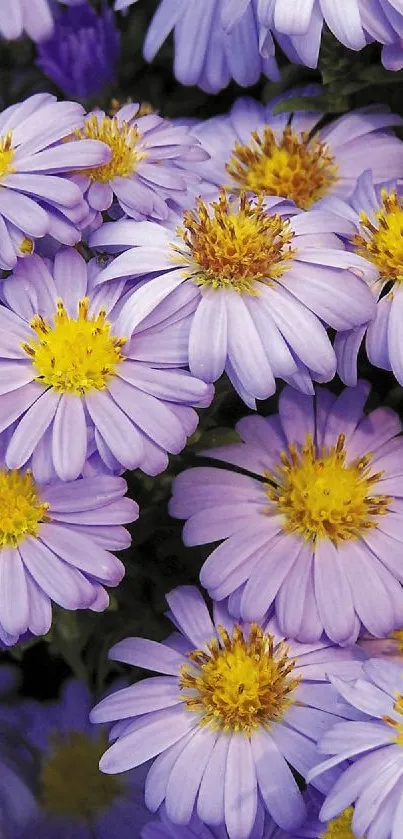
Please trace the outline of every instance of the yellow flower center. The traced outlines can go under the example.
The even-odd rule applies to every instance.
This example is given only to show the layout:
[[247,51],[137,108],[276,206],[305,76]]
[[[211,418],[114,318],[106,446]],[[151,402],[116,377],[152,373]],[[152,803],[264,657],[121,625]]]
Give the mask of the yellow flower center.
[[327,145],[314,138],[310,138],[308,133],[295,134],[290,126],[285,128],[281,139],[277,139],[272,129],[266,126],[261,137],[257,131],[252,132],[250,145],[236,144],[232,156],[226,168],[234,183],[227,188],[231,191],[238,189],[254,192],[258,195],[274,195],[284,197],[294,201],[299,208],[307,209],[328,193],[338,180],[335,160]]
[[296,662],[289,658],[287,646],[282,642],[275,649],[273,637],[264,633],[260,626],[251,623],[249,635],[245,637],[240,626],[235,626],[232,637],[220,626],[219,631],[220,640],[214,639],[207,645],[207,650],[196,650],[188,654],[191,664],[182,666],[180,683],[188,709],[201,714],[201,725],[207,725],[214,729],[243,732],[248,735],[255,729],[262,726],[269,728],[271,723],[279,721],[289,706],[294,702],[293,693],[300,680],[291,675]]
[[104,142],[111,150],[112,156],[109,162],[96,167],[80,170],[80,174],[84,174],[90,177],[92,181],[96,181],[105,184],[117,177],[130,177],[136,170],[137,164],[147,156],[146,150],[140,148],[141,134],[136,125],[131,126],[124,122],[120,126],[116,117],[105,116],[101,121],[96,116],[92,115],[85,120],[84,128],[76,131],[76,136],[80,139],[92,139]]
[[381,207],[374,215],[375,223],[363,212],[360,216],[360,225],[362,233],[355,236],[352,241],[357,253],[373,263],[380,273],[382,285],[389,281],[403,283],[403,205],[401,200],[394,191],[390,193],[383,189]]
[[77,319],[70,318],[62,301],[58,301],[53,326],[47,323],[40,315],[36,315],[30,324],[38,339],[22,345],[26,353],[31,357],[33,365],[37,372],[37,380],[42,384],[53,387],[60,393],[73,393],[81,395],[92,390],[101,390],[105,388],[108,381],[115,372],[117,366],[123,359],[121,349],[126,342],[125,338],[117,338],[111,334],[111,325],[106,318],[106,313],[103,309],[93,317],[88,317],[89,298],[82,298],[79,302]]
[[0,137],[0,179],[4,177],[14,171],[12,164],[15,154],[15,150],[11,147],[12,141],[12,133],[8,132],[5,137]]
[[87,734],[72,732],[65,735],[55,735],[51,755],[43,765],[40,776],[41,797],[44,808],[54,816],[91,820],[101,811],[109,807],[112,803],[123,791],[123,784],[119,777],[103,774],[98,767],[99,761],[108,744],[106,736],[102,736],[94,741]]
[[[282,513],[285,518],[285,529],[291,532],[297,532],[307,541],[315,542],[320,539],[330,539],[335,543],[358,538],[366,530],[377,526],[378,517],[386,513],[391,499],[385,496],[372,496],[373,486],[381,479],[382,473],[371,473],[369,465],[372,456],[368,454],[347,465],[343,434],[339,435],[336,446],[318,451],[309,433],[300,451],[295,444],[289,444],[289,451],[281,453],[281,462],[273,473],[266,472],[267,485],[266,492],[269,498],[277,507],[276,512]],[[273,513],[273,506],[267,511]]]
[[220,289],[232,289],[241,294],[257,295],[255,281],[262,281],[267,284],[279,277],[288,268],[295,255],[290,243],[294,235],[287,220],[283,220],[280,216],[266,213],[260,200],[255,204],[242,195],[239,202],[231,203],[223,191],[218,200],[211,204],[212,214],[202,199],[198,200],[196,210],[186,212],[184,216],[184,229],[179,228],[178,233],[185,242],[186,250],[175,247],[175,259],[179,253],[183,262],[190,268],[189,275],[197,285]]
[[352,830],[352,819],[354,811],[352,806],[345,810],[336,818],[329,821],[325,832],[321,835],[321,839],[356,839],[355,835]]
[[41,522],[49,520],[46,513],[50,505],[41,501],[30,471],[22,472],[15,470],[10,471],[3,469],[0,473],[0,549],[5,548],[16,547],[28,536],[38,536]]

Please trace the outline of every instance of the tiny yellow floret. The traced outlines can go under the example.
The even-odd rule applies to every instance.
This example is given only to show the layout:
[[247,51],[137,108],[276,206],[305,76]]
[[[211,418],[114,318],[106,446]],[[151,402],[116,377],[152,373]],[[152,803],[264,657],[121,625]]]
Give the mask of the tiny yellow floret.
[[271,195],[280,196],[294,201],[299,208],[308,209],[317,201],[325,196],[338,181],[337,166],[328,146],[306,132],[297,135],[290,127],[286,127],[281,137],[278,139],[270,127],[265,127],[262,137],[257,130],[252,132],[250,145],[236,144],[226,169],[233,182],[227,187],[229,191],[243,190],[253,192],[258,195]]
[[218,200],[209,206],[199,199],[195,210],[184,213],[183,227],[177,230],[187,248],[174,247],[174,256],[177,261],[178,253],[186,268],[186,273],[197,285],[218,289],[234,290],[241,294],[258,295],[257,281],[270,285],[288,269],[296,253],[290,245],[294,235],[289,223],[278,215],[271,215],[265,211],[262,199],[255,202],[249,201],[243,193],[239,200],[233,201],[222,191]]
[[130,126],[125,122],[119,123],[117,117],[104,116],[100,121],[95,114],[86,119],[83,129],[78,129],[75,133],[79,139],[93,139],[104,142],[110,148],[112,155],[111,160],[107,163],[91,168],[80,170],[79,174],[87,175],[91,180],[105,184],[117,177],[130,177],[136,170],[137,164],[147,156],[147,152],[141,145],[142,136],[136,125]]
[[337,817],[329,821],[325,832],[321,835],[320,839],[356,839],[356,835],[352,832],[352,820],[354,812],[353,807],[350,807],[345,810]]
[[12,165],[15,154],[15,150],[12,146],[12,132],[10,131],[3,137],[0,136],[0,179],[15,171]]
[[213,639],[207,646],[206,650],[196,650],[188,654],[191,664],[182,666],[180,685],[188,709],[201,714],[200,724],[216,730],[243,732],[247,735],[259,727],[270,728],[271,723],[281,721],[287,709],[295,700],[293,695],[300,679],[292,675],[296,662],[288,656],[288,647],[282,642],[275,648],[273,636],[264,633],[261,627],[252,623],[248,634],[239,626],[235,626],[231,637],[224,628],[218,627],[219,639]]
[[38,490],[29,470],[25,472],[15,470],[9,471],[4,469],[0,471],[0,549],[15,547],[22,543],[27,536],[38,536],[41,523],[49,520],[47,513],[49,505],[41,501]]
[[69,393],[81,395],[93,390],[103,390],[114,373],[117,366],[123,359],[122,348],[126,342],[126,338],[114,336],[111,332],[111,325],[107,319],[105,310],[100,310],[95,316],[89,316],[89,298],[82,298],[78,305],[78,318],[70,318],[63,302],[59,300],[57,304],[57,310],[53,318],[54,324],[50,325],[39,314],[33,318],[30,325],[37,338],[21,346],[30,357],[37,374],[37,381],[47,386],[54,387],[60,394]]
[[42,804],[46,811],[54,816],[80,820],[92,820],[102,811],[110,806],[123,790],[123,784],[120,777],[103,774],[98,768],[99,760],[109,744],[105,735],[93,740],[86,734],[78,732],[71,732],[65,735],[59,733],[53,737],[51,752],[43,766],[40,775],[40,795]]
[[394,191],[389,193],[385,188],[382,192],[382,203],[380,208],[374,215],[374,222],[370,219],[366,213],[362,212],[360,216],[360,225],[362,233],[353,237],[352,241],[357,253],[375,265],[380,274],[380,281],[381,287],[389,282],[401,284],[403,280],[403,203]]
[[380,495],[373,495],[373,490],[383,473],[370,473],[371,453],[347,463],[344,434],[340,434],[335,446],[318,450],[309,433],[304,444],[300,449],[294,444],[290,444],[287,452],[282,452],[279,466],[272,472],[266,472],[266,494],[276,507],[267,509],[269,514],[281,512],[284,517],[284,529],[290,532],[297,532],[307,541],[314,543],[321,539],[329,539],[336,544],[344,541],[358,538],[367,530],[377,526],[378,517],[387,513],[391,498]]

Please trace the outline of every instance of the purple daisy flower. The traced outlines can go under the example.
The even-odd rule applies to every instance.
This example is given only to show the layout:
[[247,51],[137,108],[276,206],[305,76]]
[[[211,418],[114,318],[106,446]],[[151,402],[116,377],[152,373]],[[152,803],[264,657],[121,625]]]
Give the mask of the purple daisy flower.
[[188,126],[172,123],[152,112],[144,113],[138,103],[129,103],[119,109],[114,116],[108,116],[101,110],[94,111],[86,118],[83,128],[77,133],[78,137],[100,141],[110,149],[111,157],[108,162],[79,175],[75,180],[86,194],[89,205],[96,211],[108,210],[115,197],[121,210],[132,218],[152,217],[164,220],[168,218],[169,212],[167,205],[168,199],[175,199],[186,193],[188,185],[201,180],[191,170],[194,162],[203,161],[208,157],[197,138],[193,137]]
[[127,333],[120,309],[132,292],[122,297],[124,281],[93,289],[99,267],[94,259],[88,265],[74,248],[58,251],[52,264],[35,255],[21,262],[12,276],[3,283],[2,293],[7,306],[0,309],[0,363],[3,382],[0,397],[0,431],[16,423],[5,456],[6,466],[11,469],[21,468],[31,457],[35,474],[35,459],[51,459],[57,476],[63,480],[72,480],[82,473],[87,456],[94,452],[88,436],[91,431],[99,455],[109,469],[140,467],[149,474],[157,474],[167,468],[168,452],[178,454],[197,426],[198,415],[190,406],[203,407],[211,403],[213,388],[183,370],[169,369],[186,364],[190,312],[194,307],[192,294],[184,293],[180,312],[164,303],[148,318],[143,318],[136,329]]
[[[390,132],[391,126],[400,126],[402,118],[386,110],[357,109],[320,128],[323,113],[304,111],[275,114],[276,106],[287,98],[295,96],[311,96],[320,92],[320,87],[310,87],[293,89],[265,105],[248,98],[239,98],[227,114],[214,117],[192,127],[192,131],[200,140],[211,157],[206,161],[194,167],[204,180],[218,187],[224,184],[229,192],[247,191],[263,197],[276,195],[292,201],[301,209],[308,209],[328,194],[347,199],[355,189],[358,175],[370,168],[376,183],[401,176],[403,161],[403,143]],[[289,10],[294,10],[300,6],[287,1]]]
[[351,763],[334,785],[320,811],[322,821],[333,818],[354,804],[354,812],[352,818],[352,834],[358,837],[364,836],[368,839],[401,839],[403,827],[403,670],[401,663],[376,659],[372,659],[363,665],[363,676],[352,682],[336,677],[330,677],[339,694],[361,715],[361,719],[347,721],[334,726],[321,737],[318,747],[321,754],[332,755],[307,776],[317,778],[318,774],[333,768],[348,759]]
[[366,381],[346,390],[338,397],[319,387],[315,397],[304,396],[287,387],[280,394],[278,414],[270,417],[248,416],[235,426],[243,442],[208,450],[202,454],[247,470],[248,475],[222,468],[200,467],[185,471],[174,481],[174,496],[170,504],[171,516],[188,519],[182,535],[187,546],[225,540],[206,560],[199,579],[216,601],[230,596],[230,608],[247,620],[261,620],[273,603],[282,633],[306,643],[319,639],[323,631],[336,643],[344,644],[356,640],[362,623],[370,633],[380,638],[403,624],[403,569],[401,558],[403,535],[403,480],[401,465],[403,442],[400,420],[395,413],[382,407],[365,416],[362,411],[370,388]]
[[88,221],[88,207],[78,186],[60,174],[106,163],[110,156],[110,149],[98,140],[77,140],[73,142],[62,142],[83,125],[84,113],[82,106],[74,102],[58,102],[54,96],[46,93],[40,93],[7,108],[0,115],[0,268],[12,269],[17,261],[17,257],[31,254],[34,248],[34,240],[48,233],[58,241],[67,244],[75,244],[81,237],[80,230]]
[[52,38],[39,45],[37,64],[44,73],[69,97],[85,100],[101,95],[107,87],[115,82],[117,74],[117,67],[120,51],[120,35],[115,23],[115,19],[112,9],[104,6],[98,15],[87,2],[78,6],[73,6],[60,11],[55,20],[55,26]]
[[[242,88],[256,84],[261,74],[278,81],[279,73],[274,54],[274,42],[264,50],[265,58],[260,53],[260,29],[258,21],[258,0],[235,0],[239,14],[230,32],[225,30],[227,0],[207,0],[202,4],[197,0],[161,0],[149,27],[144,46],[144,54],[147,61],[151,61],[173,29],[175,48],[174,73],[179,82],[185,85],[197,85],[207,93],[216,93],[227,86],[233,78]],[[124,10],[136,0],[116,0],[115,10]]]
[[138,504],[123,495],[128,487],[122,477],[98,475],[69,482],[46,483],[35,481],[30,471],[20,470],[9,471],[4,465],[4,434],[1,440],[0,503],[0,639],[8,646],[15,644],[21,635],[28,631],[34,635],[44,635],[49,631],[52,619],[51,608],[53,601],[66,609],[90,608],[95,611],[102,611],[108,606],[109,598],[104,586],[117,586],[124,574],[124,565],[109,551],[126,549],[130,544],[130,535],[122,525],[135,521],[138,517]]
[[[345,703],[338,701],[326,674],[343,672],[346,678],[352,678],[361,668],[357,647],[347,651],[335,647],[326,639],[307,646],[283,638],[274,619],[262,624],[236,624],[223,606],[215,604],[213,621],[199,590],[184,585],[172,591],[167,597],[171,619],[179,630],[164,643],[129,637],[115,645],[110,652],[110,658],[165,674],[143,680],[101,701],[91,712],[92,722],[118,721],[110,733],[114,743],[101,758],[100,767],[107,775],[123,772],[156,757],[148,773],[145,788],[146,805],[154,813],[164,801],[169,819],[176,824],[185,825],[191,821],[194,806],[201,821],[213,827],[224,822],[230,839],[248,839],[254,825],[258,808],[262,806],[283,829],[290,830],[301,824],[305,816],[305,805],[288,763],[303,776],[319,760],[313,740],[338,717],[344,719]],[[329,775],[323,789],[334,780]]]
[[45,705],[32,701],[27,704],[23,731],[28,745],[37,755],[38,767],[35,787],[37,795],[36,807],[25,821],[25,828],[15,831],[8,825],[7,839],[79,839],[102,839],[116,837],[127,839],[138,838],[141,828],[150,817],[142,801],[145,771],[141,768],[120,777],[109,778],[100,772],[98,765],[99,759],[107,744],[108,729],[104,726],[96,729],[90,724],[88,719],[92,698],[84,684],[77,681],[71,681],[64,685],[60,699],[56,702]]
[[231,201],[222,191],[217,201],[207,205],[200,198],[194,209],[184,214],[181,227],[172,230],[151,222],[140,224],[122,221],[104,225],[90,237],[91,246],[126,250],[100,272],[98,283],[119,277],[153,275],[123,308],[121,317],[130,330],[135,327],[140,312],[150,313],[162,299],[178,310],[185,288],[192,289],[195,305],[189,336],[189,366],[192,373],[207,382],[215,382],[225,370],[238,393],[250,408],[275,392],[275,377],[281,377],[306,393],[313,393],[312,379],[329,381],[335,374],[335,355],[324,325],[343,330],[368,322],[374,314],[374,301],[363,276],[368,270],[372,275],[376,270],[360,256],[347,252],[336,234],[353,230],[350,223],[333,214],[313,211],[300,213],[277,198],[253,201],[242,196]]
[[403,270],[402,266],[403,206],[403,195],[401,187],[395,182],[379,185],[373,183],[371,172],[367,171],[359,178],[356,189],[348,204],[329,198],[324,203],[325,208],[340,213],[343,218],[348,218],[355,226],[355,235],[349,239],[349,246],[354,253],[363,256],[372,263],[376,273],[369,280],[377,304],[375,316],[369,326],[348,331],[336,337],[335,348],[338,360],[338,372],[344,383],[353,386],[357,380],[357,356],[364,337],[367,355],[371,363],[380,368],[392,371],[399,383],[403,385],[403,339],[401,327],[403,312]]

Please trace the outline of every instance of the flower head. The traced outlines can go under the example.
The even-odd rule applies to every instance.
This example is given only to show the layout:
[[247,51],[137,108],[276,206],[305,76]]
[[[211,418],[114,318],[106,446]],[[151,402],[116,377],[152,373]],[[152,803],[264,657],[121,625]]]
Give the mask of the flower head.
[[359,178],[356,189],[348,204],[330,199],[325,202],[327,207],[348,217],[355,225],[355,234],[349,238],[348,245],[354,253],[361,255],[373,265],[374,273],[368,280],[377,304],[375,316],[369,326],[340,334],[336,337],[335,348],[337,354],[339,375],[347,385],[354,385],[357,379],[357,356],[364,337],[367,354],[372,364],[383,369],[392,370],[399,383],[403,384],[403,343],[400,326],[403,309],[403,273],[402,269],[403,249],[403,197],[401,188],[396,182],[374,185],[371,172],[367,171]]
[[80,4],[60,11],[56,18],[53,36],[38,46],[38,65],[47,76],[53,80],[65,95],[82,100],[91,99],[99,95],[115,81],[120,48],[119,32],[115,26],[113,11],[105,6],[99,14],[88,4]]
[[284,830],[291,830],[301,824],[305,815],[305,805],[287,763],[303,775],[318,761],[313,742],[318,727],[330,725],[335,715],[344,718],[344,705],[336,703],[325,674],[341,670],[352,675],[360,669],[356,648],[348,651],[335,648],[325,639],[312,648],[284,639],[274,620],[260,624],[235,623],[224,607],[215,606],[213,621],[202,598],[196,588],[184,586],[174,590],[167,597],[171,616],[179,632],[162,644],[139,638],[129,638],[115,645],[110,652],[111,658],[156,671],[165,675],[144,680],[101,701],[90,714],[93,722],[119,720],[110,733],[114,743],[101,759],[100,768],[108,774],[125,771],[156,756],[147,777],[145,791],[146,805],[155,812],[164,800],[168,817],[174,824],[189,824],[195,806],[199,818],[208,825],[225,824],[230,839],[247,839],[251,834],[258,810],[263,807]]
[[[312,379],[329,380],[335,373],[335,356],[324,325],[343,330],[370,320],[374,311],[374,302],[363,278],[367,272],[374,273],[372,265],[358,255],[346,251],[337,235],[341,231],[355,231],[350,223],[333,214],[316,211],[300,212],[277,197],[265,200],[249,198],[244,194],[232,199],[223,190],[217,200],[207,204],[200,198],[193,209],[185,211],[175,231],[150,222],[140,225],[124,221],[102,226],[90,239],[92,246],[126,250],[103,269],[98,278],[99,283],[118,277],[153,275],[137,292],[145,312],[151,312],[163,298],[179,310],[184,288],[193,289],[195,302],[188,347],[190,371],[205,381],[214,382],[225,370],[239,394],[249,406],[255,407],[255,400],[268,398],[275,390],[275,377],[279,376],[305,392],[313,393]],[[134,308],[129,300],[122,313],[132,329],[137,319]]]
[[[278,70],[274,55],[274,45],[272,41],[264,52],[265,57],[261,56],[259,40],[260,34],[257,18],[258,0],[251,0],[250,4],[244,0],[235,0],[239,11],[236,22],[229,33],[224,27],[227,0],[212,0],[207,4],[200,4],[198,0],[178,0],[173,3],[168,0],[161,0],[149,27],[144,44],[144,54],[147,61],[152,61],[158,51],[172,30],[174,31],[175,47],[174,74],[183,85],[197,85],[209,93],[216,93],[227,86],[233,78],[240,86],[247,87],[257,83],[261,74],[273,79],[278,79]],[[124,10],[136,0],[116,0],[115,9]]]
[[362,678],[347,682],[341,678],[330,677],[342,698],[349,703],[356,712],[358,719],[334,725],[319,741],[319,750],[323,755],[332,755],[307,776],[315,777],[347,760],[351,763],[336,782],[326,799],[320,811],[322,821],[335,819],[354,804],[352,819],[352,832],[354,836],[380,836],[380,829],[386,837],[398,836],[402,822],[402,798],[403,776],[402,748],[403,744],[403,671],[401,663],[377,659],[372,659],[363,665]]
[[95,111],[86,118],[83,128],[76,133],[79,138],[101,141],[109,147],[111,156],[109,162],[83,172],[77,181],[86,193],[89,204],[94,210],[107,210],[115,197],[121,210],[132,218],[152,217],[165,220],[169,217],[168,199],[180,200],[186,194],[188,185],[198,180],[198,176],[189,170],[194,161],[206,160],[207,155],[198,140],[191,134],[188,126],[174,125],[152,112],[143,114],[139,104],[127,104],[110,116],[101,111]]
[[81,237],[80,229],[88,223],[89,217],[88,207],[83,198],[81,189],[62,174],[71,171],[104,163],[110,158],[110,152],[106,145],[97,141],[81,140],[73,142],[64,142],[68,136],[83,124],[84,112],[80,104],[73,102],[59,102],[50,94],[40,93],[7,108],[0,115],[0,267],[4,269],[14,268],[18,257],[27,256],[33,253],[35,240],[48,233],[59,242],[74,245]]
[[92,699],[87,688],[79,681],[69,681],[64,686],[59,700],[45,705],[32,701],[28,703],[23,724],[23,731],[27,744],[37,756],[36,799],[35,808],[25,822],[25,827],[15,834],[6,823],[9,839],[32,839],[36,836],[47,837],[56,836],[60,839],[80,839],[85,835],[100,839],[107,835],[120,837],[129,823],[136,837],[149,816],[142,802],[142,786],[144,779],[144,771],[138,769],[121,777],[109,777],[101,773],[98,767],[99,758],[107,743],[108,729],[104,726],[96,729],[87,721]]
[[338,398],[319,388],[313,398],[285,388],[280,395],[279,414],[265,419],[259,416],[246,417],[235,426],[243,442],[208,450],[203,454],[248,471],[248,475],[220,468],[200,467],[183,472],[175,481],[170,513],[188,520],[183,531],[187,546],[225,540],[211,554],[201,570],[201,582],[217,601],[230,596],[230,607],[246,620],[260,620],[274,603],[281,631],[306,643],[319,639],[323,631],[338,644],[357,639],[361,622],[374,636],[383,637],[403,623],[402,571],[400,561],[403,538],[402,502],[403,492],[400,459],[403,449],[399,416],[382,407],[365,416],[362,411],[370,388],[363,381],[354,389],[346,389]]
[[191,296],[179,318],[164,303],[151,319],[144,318],[136,331],[125,332],[120,314],[124,282],[94,290],[98,268],[95,259],[87,265],[75,249],[60,250],[49,268],[38,256],[24,261],[3,285],[3,295],[9,307],[0,309],[0,321],[4,330],[0,351],[3,367],[4,384],[0,402],[1,428],[5,429],[15,423],[5,456],[8,469],[20,468],[32,458],[33,472],[44,451],[51,457],[52,469],[63,480],[72,480],[82,473],[86,459],[96,449],[108,469],[142,467],[148,474],[156,474],[167,467],[167,452],[177,453],[184,447],[187,435],[195,430],[198,418],[190,406],[204,406],[211,401],[213,389],[184,371],[171,369],[187,362],[186,343],[189,325],[186,317]]
[[[0,496],[0,639],[7,645],[15,644],[20,636],[28,631],[35,635],[45,635],[49,630],[52,618],[52,601],[67,609],[89,608],[99,612],[107,607],[109,599],[104,586],[117,586],[124,574],[124,565],[109,551],[127,548],[130,544],[130,535],[122,525],[135,521],[138,516],[138,504],[124,496],[127,483],[120,477],[99,475],[68,482],[35,480],[30,470],[8,470],[3,459],[9,434],[3,433],[1,441]],[[46,471],[46,453],[41,451],[42,464],[37,460],[36,469]]]
[[[264,105],[248,98],[239,98],[226,115],[217,116],[196,125],[192,129],[210,155],[209,159],[195,167],[204,180],[218,186],[225,184],[229,193],[237,193],[243,190],[264,198],[276,195],[292,201],[300,208],[309,209],[326,196],[348,197],[353,192],[358,176],[367,169],[372,169],[375,183],[400,176],[403,156],[403,143],[387,129],[400,123],[401,118],[385,110],[376,112],[364,108],[345,115],[321,128],[322,114],[315,112],[276,113],[276,106],[287,99],[284,95]],[[289,91],[288,96],[312,95],[320,92],[320,88],[308,87]]]

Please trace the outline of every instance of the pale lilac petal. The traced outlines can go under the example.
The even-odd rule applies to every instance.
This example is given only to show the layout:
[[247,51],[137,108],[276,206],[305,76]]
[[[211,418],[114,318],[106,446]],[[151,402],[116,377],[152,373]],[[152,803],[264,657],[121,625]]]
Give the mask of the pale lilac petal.
[[29,409],[25,415],[20,421],[12,437],[7,449],[6,458],[7,467],[11,469],[19,468],[24,465],[31,455],[36,446],[53,419],[61,396],[54,389],[50,388],[43,392],[41,396]]
[[2,547],[0,561],[0,621],[6,632],[12,635],[20,635],[27,629],[29,616],[29,607],[27,586],[23,564],[18,549]]
[[257,784],[256,773],[250,741],[244,734],[236,733],[221,735],[230,737],[225,775],[225,791],[224,795],[225,809],[225,822],[229,836],[233,839],[248,839],[255,820],[257,808]]
[[184,825],[188,824],[192,815],[197,794],[202,778],[217,739],[220,735],[218,731],[213,731],[206,727],[198,729],[177,759],[170,774],[167,786],[165,803],[168,816],[175,824]]
[[63,395],[58,404],[53,422],[52,445],[52,454],[54,467],[57,474],[62,481],[71,481],[77,478],[82,471],[85,462],[87,451],[87,429],[82,397],[71,393]]

